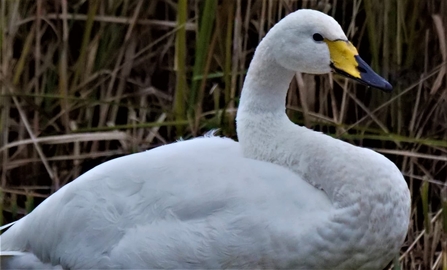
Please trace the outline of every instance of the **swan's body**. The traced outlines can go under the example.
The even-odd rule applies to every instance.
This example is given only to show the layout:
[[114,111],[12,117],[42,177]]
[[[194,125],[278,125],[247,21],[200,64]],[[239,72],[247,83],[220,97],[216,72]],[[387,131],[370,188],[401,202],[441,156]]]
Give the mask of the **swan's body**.
[[[289,15],[274,27],[258,47],[246,79],[237,118],[239,143],[224,138],[208,137],[179,142],[107,162],[86,173],[48,198],[30,214],[20,220],[1,236],[1,250],[29,252],[21,259],[26,260],[34,254],[42,261],[73,269],[88,268],[246,268],[349,269],[381,269],[397,254],[405,237],[409,220],[410,200],[408,188],[397,167],[385,157],[368,149],[360,148],[293,124],[286,118],[284,105],[288,86],[295,71],[315,73],[330,72],[330,62],[334,68],[368,84],[384,88],[390,87],[370,73],[364,75],[345,67],[344,59],[355,59],[346,51],[343,59],[335,57],[333,46],[344,46],[346,38],[340,27],[332,18],[315,11],[302,10]],[[311,43],[312,34],[318,31],[326,41]],[[10,267],[21,258],[13,257],[1,264]]]

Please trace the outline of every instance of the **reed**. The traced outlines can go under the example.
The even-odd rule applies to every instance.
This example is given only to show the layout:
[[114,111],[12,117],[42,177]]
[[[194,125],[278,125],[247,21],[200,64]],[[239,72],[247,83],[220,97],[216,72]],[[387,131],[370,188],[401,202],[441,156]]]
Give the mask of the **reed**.
[[388,269],[447,269],[446,203],[447,155],[447,2],[442,0],[374,0],[302,1],[294,0],[270,1],[164,0],[20,1],[0,0],[0,160],[1,164],[0,221],[4,225],[28,213],[46,197],[93,166],[115,157],[148,149],[183,138],[198,136],[213,128],[219,128],[222,134],[236,139],[234,118],[245,73],[256,46],[271,26],[287,14],[299,8],[315,8],[334,16],[342,25],[362,56],[381,74],[393,83],[395,90],[393,94],[380,93],[339,77],[298,74],[291,85],[287,101],[287,113],[292,120],[333,136],[383,153],[398,165],[408,182],[413,198],[411,227],[400,255]]

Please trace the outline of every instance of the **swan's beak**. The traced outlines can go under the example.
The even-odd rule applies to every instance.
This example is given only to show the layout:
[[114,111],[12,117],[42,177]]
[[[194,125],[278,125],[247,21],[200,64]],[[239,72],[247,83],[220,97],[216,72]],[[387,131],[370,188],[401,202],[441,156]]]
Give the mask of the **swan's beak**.
[[355,80],[368,86],[380,89],[387,92],[392,91],[392,85],[387,81],[372,70],[372,69],[364,60],[360,58],[356,49],[349,41],[341,40],[337,40],[333,41],[329,40],[324,40],[327,44],[330,52],[331,62],[331,66],[335,72]]

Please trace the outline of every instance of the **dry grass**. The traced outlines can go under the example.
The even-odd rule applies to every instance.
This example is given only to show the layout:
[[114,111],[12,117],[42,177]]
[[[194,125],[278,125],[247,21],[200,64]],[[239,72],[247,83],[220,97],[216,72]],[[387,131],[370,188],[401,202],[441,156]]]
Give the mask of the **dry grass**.
[[447,2],[443,0],[340,0],[326,1],[262,0],[240,1],[158,0],[24,1],[0,0],[0,130],[1,191],[0,196],[1,223],[11,221],[29,212],[47,196],[95,165],[113,157],[150,148],[173,141],[180,136],[186,138],[199,135],[212,128],[221,128],[221,135],[235,137],[234,116],[245,72],[255,47],[271,26],[286,14],[299,8],[314,8],[327,12],[338,20],[367,62],[393,83],[395,90],[392,95],[370,90],[338,77],[299,74],[293,83],[287,100],[289,117],[294,121],[359,145],[372,148],[385,154],[399,166],[408,181],[413,197],[412,223],[400,259],[400,269],[447,269],[447,204],[447,191],[445,187],[447,172]]

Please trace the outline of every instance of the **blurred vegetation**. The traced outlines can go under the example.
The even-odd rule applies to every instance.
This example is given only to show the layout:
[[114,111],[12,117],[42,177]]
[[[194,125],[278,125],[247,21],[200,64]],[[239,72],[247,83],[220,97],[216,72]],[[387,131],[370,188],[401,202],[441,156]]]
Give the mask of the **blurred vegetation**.
[[0,197],[1,223],[12,221],[29,212],[47,196],[95,165],[114,157],[151,148],[182,138],[198,136],[213,128],[220,128],[220,134],[236,138],[234,118],[245,73],[255,48],[268,29],[288,13],[300,8],[313,8],[328,13],[338,20],[365,60],[394,85],[395,92],[388,94],[364,87],[339,77],[298,74],[291,85],[287,101],[289,117],[295,122],[385,154],[399,166],[408,181],[413,200],[412,224],[400,258],[396,258],[395,267],[405,269],[447,269],[447,202],[445,184],[447,173],[447,0],[338,0],[328,1],[262,0],[215,1],[211,0],[71,0],[36,1],[0,0],[0,142],[1,184]]

